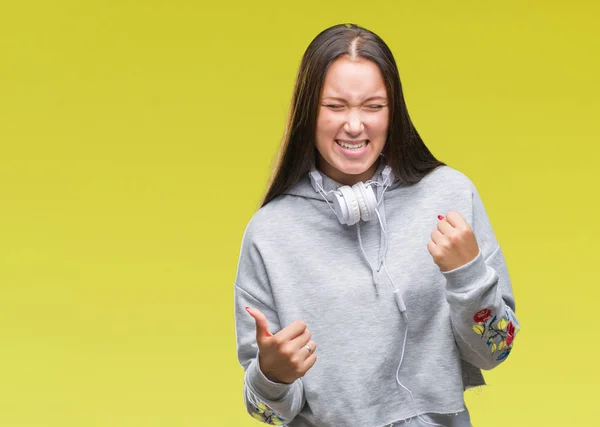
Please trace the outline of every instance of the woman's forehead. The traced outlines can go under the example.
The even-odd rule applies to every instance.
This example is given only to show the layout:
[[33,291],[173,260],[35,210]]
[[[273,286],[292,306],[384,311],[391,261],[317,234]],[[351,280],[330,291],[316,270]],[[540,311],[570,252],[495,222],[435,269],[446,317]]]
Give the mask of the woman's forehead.
[[379,69],[375,63],[368,60],[352,60],[345,58],[340,58],[331,65],[326,76],[323,88],[323,97],[333,97],[351,100],[375,97],[381,97],[385,98],[387,94],[383,78]]

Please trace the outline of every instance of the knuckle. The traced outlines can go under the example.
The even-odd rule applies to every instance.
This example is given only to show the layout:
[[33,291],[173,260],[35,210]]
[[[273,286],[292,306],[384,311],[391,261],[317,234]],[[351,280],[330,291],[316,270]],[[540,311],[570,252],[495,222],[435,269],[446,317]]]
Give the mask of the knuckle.
[[280,349],[280,353],[284,356],[290,360],[293,360],[294,358],[294,353],[290,347],[289,346],[285,346]]
[[297,320],[293,322],[294,327],[297,327],[301,329],[306,329],[306,324],[305,322],[300,320]]

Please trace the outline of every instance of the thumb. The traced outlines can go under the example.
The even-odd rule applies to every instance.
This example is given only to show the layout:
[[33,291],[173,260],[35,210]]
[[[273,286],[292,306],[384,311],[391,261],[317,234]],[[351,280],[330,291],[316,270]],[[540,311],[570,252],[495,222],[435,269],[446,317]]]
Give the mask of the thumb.
[[267,338],[272,336],[268,328],[268,323],[266,318],[264,314],[260,310],[252,308],[246,307],[246,311],[255,319],[256,327],[257,342],[263,340],[261,339]]

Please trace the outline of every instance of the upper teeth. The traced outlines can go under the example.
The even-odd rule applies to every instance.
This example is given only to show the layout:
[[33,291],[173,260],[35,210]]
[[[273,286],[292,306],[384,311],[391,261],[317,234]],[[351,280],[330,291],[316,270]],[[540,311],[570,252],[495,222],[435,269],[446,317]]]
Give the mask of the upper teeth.
[[337,143],[343,147],[345,148],[354,149],[359,149],[364,147],[364,145],[365,147],[367,142],[366,140],[361,142],[362,143],[354,144],[349,144],[338,140]]

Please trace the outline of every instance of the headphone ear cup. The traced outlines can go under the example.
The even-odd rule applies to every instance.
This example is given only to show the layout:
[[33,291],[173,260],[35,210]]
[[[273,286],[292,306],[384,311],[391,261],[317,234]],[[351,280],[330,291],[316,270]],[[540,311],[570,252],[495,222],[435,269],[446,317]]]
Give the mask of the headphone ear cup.
[[368,222],[371,218],[370,213],[367,208],[366,201],[366,196],[364,193],[364,185],[361,181],[352,186],[360,211],[361,219]]
[[347,221],[344,223],[348,225],[353,225],[359,222],[361,218],[361,214],[359,205],[356,197],[353,190],[350,186],[341,186],[339,189],[343,197],[343,202],[340,204],[344,204],[347,208],[348,214]]
[[341,224],[347,224],[349,219],[349,213],[347,205],[342,195],[338,190],[332,193],[334,194],[333,201],[333,205],[335,213],[338,219]]
[[376,216],[377,203],[375,195],[371,187],[366,185],[362,182],[359,182],[352,187],[354,191],[360,208],[361,218],[365,221],[369,221]]
[[377,215],[377,211],[378,205],[374,190],[370,185],[363,185],[364,189],[366,204],[367,208],[370,212],[370,216],[373,220]]

